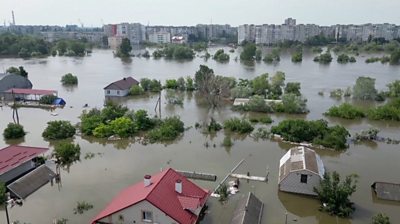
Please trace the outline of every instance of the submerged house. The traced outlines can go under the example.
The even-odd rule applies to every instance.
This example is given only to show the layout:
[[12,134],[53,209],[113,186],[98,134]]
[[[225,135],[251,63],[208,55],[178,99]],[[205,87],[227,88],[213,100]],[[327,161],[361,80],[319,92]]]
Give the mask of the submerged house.
[[127,77],[112,83],[108,85],[104,88],[105,96],[125,96],[129,94],[129,91],[132,86],[137,85],[140,83],[132,77]]
[[9,73],[0,73],[0,93],[8,90],[12,88],[31,89],[33,85],[32,84],[28,79],[20,75],[13,74]]
[[314,187],[318,187],[320,182],[323,178],[325,171],[323,163],[318,154],[314,150],[301,146],[292,148],[280,159],[279,172],[279,190],[287,192],[303,194],[310,195],[318,195],[313,191]]
[[176,223],[185,224],[192,224],[197,223],[207,200],[211,192],[201,188],[174,170],[170,168],[159,173],[153,176],[148,175],[144,176],[144,180],[123,190],[111,201],[109,205],[94,218],[91,223],[96,224],[137,223],[147,223],[170,224]]

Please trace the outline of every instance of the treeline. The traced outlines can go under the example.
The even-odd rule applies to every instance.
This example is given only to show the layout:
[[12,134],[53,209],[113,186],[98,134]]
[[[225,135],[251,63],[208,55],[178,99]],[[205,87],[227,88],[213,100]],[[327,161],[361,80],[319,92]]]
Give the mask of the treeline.
[[67,56],[84,56],[89,50],[92,46],[84,39],[80,40],[62,40],[55,42],[51,43],[46,41],[41,38],[33,36],[25,35],[18,35],[10,33],[4,33],[0,35],[0,56],[6,56],[26,58],[31,57],[39,57],[52,55]]
[[159,58],[164,57],[168,59],[176,59],[180,60],[185,59],[193,59],[195,54],[193,50],[193,49],[188,46],[184,45],[173,44],[169,44],[167,45],[166,45],[162,48],[154,51],[152,55],[155,58]]

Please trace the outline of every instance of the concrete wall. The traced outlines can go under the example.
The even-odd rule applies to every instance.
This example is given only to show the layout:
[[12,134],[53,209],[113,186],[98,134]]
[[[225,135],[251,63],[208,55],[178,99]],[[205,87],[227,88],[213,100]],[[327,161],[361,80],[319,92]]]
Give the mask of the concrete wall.
[[[322,178],[318,175],[306,170],[302,170],[300,171],[296,171],[292,172],[284,179],[283,179],[279,185],[279,189],[282,191],[290,192],[295,193],[311,195],[317,195],[313,190],[314,187],[318,187],[321,179]],[[308,175],[307,179],[307,183],[301,183],[300,179],[302,174]]]
[[104,90],[105,96],[127,96],[129,94],[129,90]]
[[25,173],[34,168],[35,168],[35,163],[31,161],[27,161],[19,166],[1,175],[0,176],[0,181],[5,183]]
[[[163,224],[176,224],[177,222],[160,210],[147,201],[142,201],[135,205],[127,208],[116,213],[110,216],[104,218],[98,221],[107,223],[120,224],[130,224],[135,223],[140,224],[144,223]],[[152,212],[153,218],[152,222],[147,222],[142,220],[142,211],[148,211]]]

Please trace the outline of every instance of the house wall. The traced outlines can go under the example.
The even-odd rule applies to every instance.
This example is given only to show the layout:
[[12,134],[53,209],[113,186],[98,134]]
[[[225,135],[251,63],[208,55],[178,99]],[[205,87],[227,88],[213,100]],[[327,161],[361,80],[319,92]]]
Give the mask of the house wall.
[[[98,221],[102,222],[116,224],[130,224],[134,223],[141,224],[147,223],[160,224],[176,224],[177,222],[160,210],[147,201],[143,201],[109,216]],[[151,211],[153,214],[153,222],[146,222],[142,220],[142,211]],[[121,214],[123,216],[123,220],[119,219]]]
[[129,94],[129,89],[125,90],[116,90],[106,89],[104,90],[105,96],[125,96]]
[[35,163],[30,160],[11,170],[1,175],[0,176],[0,182],[2,182],[6,183],[15,178],[25,173],[34,168],[35,168]]
[[[311,195],[318,195],[313,191],[314,187],[318,187],[320,182],[321,178],[320,176],[316,174],[306,170],[299,170],[301,171],[296,171],[292,172],[285,178],[279,183],[279,189],[282,191],[290,192],[295,193]],[[301,178],[301,174],[303,174],[308,175],[307,179],[307,183],[301,183],[300,178]]]

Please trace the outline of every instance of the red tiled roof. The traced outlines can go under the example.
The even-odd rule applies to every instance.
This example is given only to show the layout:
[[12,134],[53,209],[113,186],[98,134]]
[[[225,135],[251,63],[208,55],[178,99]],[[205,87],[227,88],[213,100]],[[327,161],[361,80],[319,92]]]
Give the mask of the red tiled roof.
[[[95,217],[91,223],[94,224],[98,221],[115,213],[145,200],[149,202],[179,223],[184,224],[191,224],[196,223],[198,216],[187,210],[186,206],[194,209],[204,206],[210,192],[199,187],[174,170],[170,168],[159,173],[151,177],[151,185],[146,187],[142,181],[125,189],[120,192],[102,212]],[[178,180],[182,180],[182,193],[180,194],[175,191],[175,182]]]
[[111,89],[124,90],[129,89],[134,85],[136,85],[140,83],[132,77],[127,77],[117,81],[110,84],[103,88],[106,89]]
[[45,148],[31,147],[25,146],[11,145],[0,150],[0,174],[2,174],[13,169],[14,168],[26,162],[47,151],[49,149]]
[[6,91],[8,93],[22,94],[31,95],[52,95],[57,93],[58,92],[54,90],[50,90],[32,89],[23,89],[13,88]]

